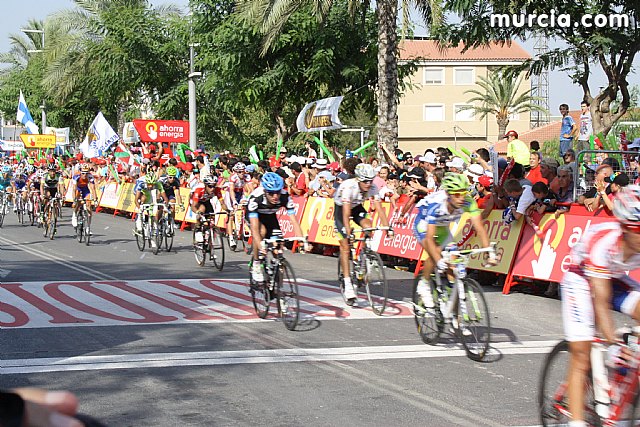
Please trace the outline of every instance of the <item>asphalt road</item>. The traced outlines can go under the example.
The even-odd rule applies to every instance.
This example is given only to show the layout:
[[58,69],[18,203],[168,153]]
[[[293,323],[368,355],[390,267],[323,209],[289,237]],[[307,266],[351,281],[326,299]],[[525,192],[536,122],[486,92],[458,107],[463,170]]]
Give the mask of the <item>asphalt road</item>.
[[103,213],[94,215],[92,244],[88,247],[75,241],[67,209],[55,241],[46,240],[38,228],[18,225],[14,214],[9,215],[0,231],[0,387],[28,386],[71,390],[81,398],[81,411],[96,416],[110,426],[332,426],[337,425],[526,426],[539,424],[535,405],[538,379],[545,353],[563,336],[559,300],[522,294],[502,295],[497,288],[485,287],[492,315],[493,345],[488,362],[480,363],[469,360],[456,340],[444,338],[436,347],[422,344],[407,304],[401,301],[410,295],[412,274],[387,269],[392,303],[383,317],[373,315],[364,302],[354,308],[345,307],[336,286],[337,259],[315,255],[287,254],[302,282],[304,319],[296,332],[287,331],[281,321],[256,319],[247,290],[247,255],[228,252],[224,270],[196,266],[190,245],[191,233],[179,231],[172,252],[153,255],[148,249],[140,253],[132,236],[132,221]]

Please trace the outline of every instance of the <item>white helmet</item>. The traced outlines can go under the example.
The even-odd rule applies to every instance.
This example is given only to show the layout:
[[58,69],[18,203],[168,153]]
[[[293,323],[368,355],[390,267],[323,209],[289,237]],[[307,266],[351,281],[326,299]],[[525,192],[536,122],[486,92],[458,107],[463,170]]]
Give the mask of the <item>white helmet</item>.
[[376,174],[374,169],[372,165],[364,163],[361,163],[356,166],[355,170],[355,174],[358,181],[368,181],[373,180]]

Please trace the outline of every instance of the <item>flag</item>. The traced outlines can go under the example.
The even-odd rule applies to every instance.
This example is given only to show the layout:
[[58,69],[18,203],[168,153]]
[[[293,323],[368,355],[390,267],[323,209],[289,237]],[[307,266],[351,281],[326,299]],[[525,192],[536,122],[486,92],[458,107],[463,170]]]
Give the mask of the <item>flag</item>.
[[307,104],[299,114],[296,121],[297,127],[299,132],[310,132],[322,130],[341,129],[343,126],[338,116],[338,112],[343,96],[338,96],[319,100]]
[[90,127],[84,140],[80,146],[80,148],[85,158],[91,158],[101,156],[103,152],[107,150],[112,144],[119,140],[119,136],[115,132],[106,120],[101,112],[99,112]]
[[17,112],[17,121],[25,126],[29,134],[39,134],[39,129],[33,120],[25,101],[21,90],[19,100]]
[[249,149],[249,153],[250,157],[252,163],[258,163],[259,159],[256,149],[255,145],[254,145]]
[[114,155],[117,161],[118,161],[131,166],[139,166],[139,164],[133,155],[126,146],[126,145],[121,142],[120,141],[114,151]]

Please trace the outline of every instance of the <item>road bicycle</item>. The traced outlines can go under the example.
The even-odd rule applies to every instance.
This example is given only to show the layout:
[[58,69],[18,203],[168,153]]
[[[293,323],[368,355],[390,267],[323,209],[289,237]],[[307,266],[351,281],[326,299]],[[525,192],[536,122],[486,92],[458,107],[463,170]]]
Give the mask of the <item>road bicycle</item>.
[[30,190],[29,194],[25,208],[29,218],[31,225],[36,225],[40,226],[40,216],[41,212],[40,197],[40,190]]
[[226,215],[226,212],[220,212],[216,213],[209,213],[199,214],[199,222],[193,230],[193,244],[196,263],[200,266],[204,266],[206,261],[207,255],[217,269],[221,272],[224,266],[225,254],[223,232],[215,226],[217,215]]
[[251,273],[254,260],[252,257],[250,264],[250,292],[252,296],[252,301],[257,315],[262,319],[266,318],[269,312],[272,298],[276,303],[278,316],[282,318],[286,328],[291,331],[295,330],[299,320],[300,301],[297,282],[293,268],[284,257],[284,243],[292,241],[306,242],[305,238],[296,237],[292,238],[285,238],[279,235],[262,240],[260,252],[258,261],[261,265],[264,277],[264,281],[260,283],[254,281]]
[[6,191],[2,190],[1,192],[0,190],[0,227],[2,227],[4,220],[9,208],[8,207],[8,197]]
[[61,209],[61,204],[59,196],[56,195],[55,197],[49,199],[45,205],[43,211],[43,237],[49,237],[52,241],[57,231],[57,223]]
[[19,224],[24,225],[25,206],[25,202],[23,194],[26,189],[17,190],[14,196],[15,210],[18,220]]
[[251,235],[247,222],[245,218],[247,201],[243,200],[233,212],[232,216],[234,221],[232,231],[236,246],[234,252],[242,250],[249,255],[252,251],[252,246],[250,240]]
[[[139,230],[137,220],[133,231],[139,251],[143,251],[147,244],[151,248],[154,255],[157,255],[161,249],[164,241],[167,236],[168,221],[166,219],[168,209],[164,203],[152,203],[150,204],[141,204],[139,213],[141,220],[141,227]],[[158,221],[156,218],[156,210],[162,208],[163,212]],[[173,237],[171,237],[171,245],[173,242]]]
[[[350,250],[349,255],[350,270],[351,282],[357,295],[359,290],[364,288],[371,308],[374,313],[379,316],[383,314],[387,304],[388,298],[388,285],[383,262],[379,254],[371,248],[370,242],[373,232],[381,230],[391,231],[393,227],[373,227],[354,230],[349,237]],[[339,259],[338,264],[338,278],[341,293],[346,304],[352,303],[345,296],[344,276],[341,264]],[[355,233],[362,233],[362,237],[355,237]],[[360,242],[357,246],[354,242]]]
[[75,228],[77,241],[80,243],[84,242],[86,246],[89,246],[91,237],[91,221],[92,217],[91,212],[91,202],[84,199],[76,199],[75,202],[80,204],[76,217],[77,219],[77,225]]
[[435,304],[433,308],[426,308],[422,299],[417,291],[422,272],[415,278],[412,295],[412,301],[414,309],[414,316],[417,329],[424,343],[434,345],[438,342],[441,334],[445,332],[445,326],[449,325],[464,347],[469,358],[476,361],[483,360],[489,349],[491,334],[490,312],[481,286],[473,279],[467,277],[467,266],[472,255],[495,251],[495,243],[491,243],[490,247],[484,248],[458,250],[456,245],[447,247],[442,251],[442,257],[446,260],[453,278],[451,283],[446,272],[431,275],[429,282],[430,289]]
[[[632,349],[633,358],[623,366],[606,367],[605,363],[606,353],[606,342],[598,337],[594,339],[591,352],[591,369],[585,381],[585,401],[584,414],[587,425],[596,427],[621,425],[640,427],[640,396],[638,387],[640,376],[640,354],[637,350],[638,329],[634,328],[633,334],[626,334],[624,339],[635,340],[634,345],[628,345]],[[547,356],[543,368],[539,386],[538,409],[543,426],[567,425],[570,418],[568,404],[566,379],[569,366],[569,343],[565,340],[558,343]]]
[[169,202],[170,209],[164,209],[161,218],[161,228],[163,232],[165,247],[166,251],[170,252],[172,248],[175,235],[175,228],[176,230],[174,215],[175,210],[178,205],[174,202]]

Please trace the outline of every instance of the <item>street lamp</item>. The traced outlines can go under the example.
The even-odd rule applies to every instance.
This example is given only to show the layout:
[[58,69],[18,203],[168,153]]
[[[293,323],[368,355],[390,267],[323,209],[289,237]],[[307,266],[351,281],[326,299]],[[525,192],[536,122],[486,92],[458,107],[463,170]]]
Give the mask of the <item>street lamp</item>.
[[190,49],[190,71],[188,77],[189,115],[190,132],[189,133],[189,145],[192,152],[195,152],[197,147],[196,110],[196,91],[195,80],[203,75],[201,74],[203,73],[194,71],[194,57],[195,55],[194,48],[200,45],[197,43],[193,43],[189,45]]
[[[44,52],[45,44],[45,33],[44,29],[20,29],[24,33],[32,33],[41,34],[41,49],[33,49],[27,50],[27,53],[40,53]],[[44,99],[40,107],[42,112],[42,132],[44,135],[46,128],[46,103]]]

